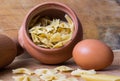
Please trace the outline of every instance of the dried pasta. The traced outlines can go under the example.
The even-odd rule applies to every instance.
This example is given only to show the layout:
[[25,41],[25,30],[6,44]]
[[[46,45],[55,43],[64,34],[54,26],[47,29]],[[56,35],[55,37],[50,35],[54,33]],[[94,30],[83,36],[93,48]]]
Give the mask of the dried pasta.
[[[109,75],[101,74],[97,74],[95,70],[87,70],[79,69],[79,68],[75,70],[74,70],[71,68],[67,66],[61,65],[63,66],[59,66],[57,67],[52,69],[44,68],[34,69],[36,70],[32,71],[26,68],[21,68],[15,69],[14,68],[13,73],[18,74],[20,73],[19,77],[17,74],[17,76],[13,76],[14,81],[79,81],[78,78],[81,78],[86,81],[120,81],[120,77],[118,76]],[[63,73],[65,73],[66,72],[71,72],[71,75],[73,76],[69,77]]]
[[36,69],[34,72],[36,75],[41,76],[45,74],[53,74],[57,73],[57,71],[53,69]]
[[20,68],[12,70],[14,74],[25,74],[32,75],[33,73],[33,72],[26,68]]
[[120,81],[120,77],[119,76],[115,76],[102,74],[96,74],[94,75],[81,75],[82,78],[86,81]]
[[15,76],[11,77],[15,80],[13,81],[40,81],[40,79],[39,78],[31,77],[33,76],[23,75],[21,76]]
[[67,21],[67,22],[62,21],[59,19],[55,19],[51,20],[47,18],[41,18],[39,22],[38,21],[37,25],[34,26],[29,29],[29,32],[31,36],[33,42],[37,45],[44,48],[50,48],[50,49],[54,48],[58,48],[64,46],[67,42],[71,40],[74,29],[74,25],[71,19],[68,15],[65,15],[65,17]]
[[90,74],[91,75],[96,74],[96,71],[94,70],[86,70],[78,69],[73,71],[72,70],[71,75],[78,76],[80,76],[84,74],[88,74],[86,75]]
[[68,72],[74,70],[72,68],[65,66],[61,66],[54,68],[58,71],[63,72]]

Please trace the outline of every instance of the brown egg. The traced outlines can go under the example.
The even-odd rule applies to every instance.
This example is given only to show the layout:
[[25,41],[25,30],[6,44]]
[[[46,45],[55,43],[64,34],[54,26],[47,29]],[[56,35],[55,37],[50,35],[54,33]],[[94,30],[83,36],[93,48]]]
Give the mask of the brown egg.
[[13,40],[8,37],[4,35],[1,35],[0,33],[0,69],[10,64],[14,59],[17,53],[17,50],[16,45],[13,41]]
[[25,52],[23,48],[22,48],[18,42],[18,40],[15,36],[14,39],[11,39],[15,42],[13,43],[16,43],[17,51],[17,56],[18,56],[24,53]]
[[73,52],[73,56],[74,60],[76,63],[77,64],[82,68],[85,69],[91,69],[100,70],[105,68],[111,64],[113,60],[113,53],[110,47],[109,47],[105,44],[102,42],[98,40],[92,39],[87,39],[85,40],[84,40],[80,42],[74,47]]

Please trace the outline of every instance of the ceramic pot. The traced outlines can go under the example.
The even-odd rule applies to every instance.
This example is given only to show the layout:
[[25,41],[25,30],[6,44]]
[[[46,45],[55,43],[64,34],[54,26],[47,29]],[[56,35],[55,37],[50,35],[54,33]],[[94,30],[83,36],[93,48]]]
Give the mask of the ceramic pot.
[[[18,40],[21,46],[33,57],[38,60],[42,63],[49,64],[56,64],[61,63],[66,61],[72,57],[72,51],[74,47],[76,44],[77,43],[82,40],[83,35],[82,28],[82,27],[76,15],[72,9],[71,9],[67,6],[61,3],[57,2],[45,2],[47,3],[43,3],[36,6],[30,10],[26,16],[20,29],[19,32]],[[62,20],[65,20],[64,17],[65,14],[69,15],[73,21],[74,25],[74,30],[72,38],[69,42],[62,47],[53,49],[48,49],[40,47],[34,44],[31,39],[28,31],[30,23],[33,18],[38,15],[41,16],[46,16],[56,18],[58,18]]]

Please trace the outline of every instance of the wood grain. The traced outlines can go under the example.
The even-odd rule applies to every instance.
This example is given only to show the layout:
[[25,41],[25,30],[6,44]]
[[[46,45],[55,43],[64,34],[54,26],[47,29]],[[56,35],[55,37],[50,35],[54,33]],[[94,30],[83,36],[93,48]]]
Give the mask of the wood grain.
[[23,20],[25,16],[31,8],[37,5],[38,4],[49,1],[55,1],[63,3],[67,5],[73,9],[76,13],[82,24],[84,33],[84,39],[89,38],[99,39],[103,41],[107,44],[113,49],[120,49],[120,13],[120,9],[119,0],[83,0],[47,0],[8,0],[0,0],[0,32],[7,35],[12,38],[17,38],[17,33],[22,24]]
[[[5,81],[13,81],[12,76],[14,76],[16,75],[12,73],[12,70],[15,69],[22,67],[27,68],[31,70],[34,70],[40,68],[50,68],[52,69],[58,66],[63,65],[68,66],[74,69],[80,68],[81,67],[77,66],[73,60],[74,59],[71,59],[64,63],[57,65],[47,65],[43,64],[36,60],[32,58],[26,58],[20,59],[16,58],[14,61],[14,62],[4,69],[0,70],[0,79],[4,80]],[[111,75],[120,76],[120,51],[116,50],[114,50],[114,55],[115,57],[112,65],[100,71],[97,71],[97,73]],[[69,77],[73,77],[74,76],[70,75],[70,71],[69,73],[65,73],[65,75]],[[83,80],[79,77],[77,77],[79,81],[85,81]]]

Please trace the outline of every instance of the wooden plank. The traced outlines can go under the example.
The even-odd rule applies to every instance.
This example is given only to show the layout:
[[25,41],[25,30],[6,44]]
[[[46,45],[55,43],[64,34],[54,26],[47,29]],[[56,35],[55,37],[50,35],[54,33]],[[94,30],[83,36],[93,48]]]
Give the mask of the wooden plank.
[[[5,81],[13,81],[12,76],[14,76],[14,73],[13,75],[12,70],[18,68],[22,67],[30,69],[30,70],[34,70],[40,68],[51,68],[52,69],[56,67],[61,65],[65,65],[75,69],[77,68],[81,68],[78,66],[77,66],[73,60],[74,59],[71,59],[66,62],[62,64],[56,65],[47,65],[43,64],[36,60],[32,58],[28,58],[20,59],[16,58],[14,62],[10,65],[4,69],[0,71],[0,79],[4,80]],[[120,50],[114,50],[114,53],[115,57],[112,65],[108,67],[103,70],[99,71],[97,71],[97,73],[106,74],[118,76],[120,76],[120,67],[119,69],[120,65]],[[67,76],[70,77],[74,77],[70,75],[70,73],[66,73]],[[79,79],[78,77],[79,81],[83,81],[80,77]]]
[[[25,16],[31,8],[38,4],[49,1],[55,1],[63,3],[67,5],[73,9],[76,13],[82,24],[83,28],[84,35],[84,39],[89,38],[99,39],[103,41],[107,44],[113,49],[120,49],[120,32],[119,34],[120,30],[120,11],[119,0],[83,0],[47,0],[8,0],[10,1],[4,0],[0,0],[0,32],[7,35],[12,38],[16,38],[17,32],[20,27],[21,27],[23,20]],[[13,32],[15,33],[10,33]]]

